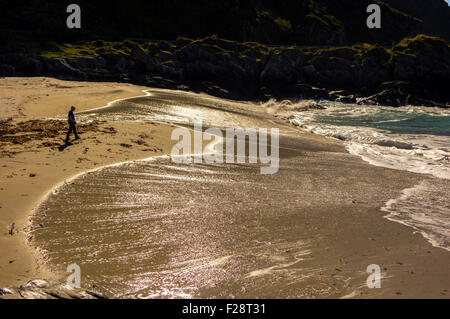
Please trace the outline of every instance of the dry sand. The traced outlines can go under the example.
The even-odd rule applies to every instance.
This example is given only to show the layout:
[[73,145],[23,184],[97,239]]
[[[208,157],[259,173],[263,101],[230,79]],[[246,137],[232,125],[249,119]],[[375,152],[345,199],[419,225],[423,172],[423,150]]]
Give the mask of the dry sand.
[[25,120],[55,116],[67,113],[70,106],[74,104],[77,108],[77,112],[104,106],[111,101],[135,96],[146,95],[142,92],[146,87],[123,83],[99,82],[81,82],[63,81],[51,78],[41,77],[20,77],[18,78],[12,77],[0,78],[1,97],[0,121],[10,117],[16,120]]
[[[1,141],[0,172],[0,288],[23,283],[30,279],[45,278],[51,276],[38,261],[38,254],[29,246],[26,231],[29,216],[40,201],[54,186],[79,173],[107,165],[125,161],[141,159],[169,153],[171,147],[170,134],[173,128],[169,125],[142,123],[99,123],[95,130],[88,130],[80,135],[82,139],[61,151],[57,147],[64,144],[65,132],[42,139],[36,138],[17,144]],[[70,105],[76,105],[78,111],[101,107],[114,100],[141,95],[145,95],[142,91],[145,87],[119,83],[73,82],[41,77],[37,78],[0,78],[0,120],[12,119],[12,125],[24,121],[66,114]]]

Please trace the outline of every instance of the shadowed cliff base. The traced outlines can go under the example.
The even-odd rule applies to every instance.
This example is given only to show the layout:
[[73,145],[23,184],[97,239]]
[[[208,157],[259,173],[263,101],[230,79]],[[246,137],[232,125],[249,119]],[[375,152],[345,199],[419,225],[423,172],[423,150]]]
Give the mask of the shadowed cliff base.
[[9,42],[3,46],[0,61],[0,76],[52,76],[68,80],[112,81],[129,82],[154,87],[198,91],[225,98],[254,100],[322,98],[347,103],[400,106],[408,104],[447,107],[450,100],[447,84],[450,78],[450,48],[443,39],[423,35],[412,38],[406,38],[389,48],[367,43],[341,47],[273,46],[252,42],[239,42],[212,36],[200,39],[179,38],[175,41],[107,41],[103,40],[83,41],[73,43],[33,42],[25,38]]

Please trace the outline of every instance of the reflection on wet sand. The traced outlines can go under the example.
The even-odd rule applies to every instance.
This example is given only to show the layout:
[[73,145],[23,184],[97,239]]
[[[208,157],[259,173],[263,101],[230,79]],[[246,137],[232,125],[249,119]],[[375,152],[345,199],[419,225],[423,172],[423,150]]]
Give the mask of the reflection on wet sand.
[[139,97],[118,101],[107,107],[81,113],[79,114],[85,119],[96,119],[100,118],[112,120],[144,120],[168,122],[179,124],[192,124],[194,120],[203,121],[205,125],[217,127],[234,127],[238,126],[245,127],[259,127],[263,124],[267,125],[267,116],[264,110],[259,110],[255,109],[253,104],[213,98],[207,95],[178,91],[156,89],[147,91],[148,96],[144,97]]
[[[398,233],[397,240],[410,240],[408,232],[400,230],[398,225],[382,219],[378,209],[396,192],[418,181],[416,175],[369,166],[358,159],[346,153],[341,145],[334,141],[303,134],[271,117],[251,104],[239,103],[186,93],[155,90],[147,98],[137,98],[117,103],[110,107],[84,114],[85,118],[98,117],[120,120],[156,120],[186,124],[195,119],[200,119],[212,127],[279,127],[283,135],[280,139],[280,169],[276,175],[261,175],[256,164],[175,164],[167,157],[106,168],[83,176],[62,187],[42,204],[33,221],[34,225],[45,225],[34,228],[35,244],[42,249],[54,271],[65,270],[66,265],[76,263],[81,266],[83,285],[93,286],[110,296],[119,297],[165,298],[178,297],[250,297],[291,298],[336,297],[355,294],[390,295],[396,291],[395,281],[382,292],[369,291],[364,287],[366,266],[373,263],[395,264],[394,259],[406,257],[392,242],[391,231]],[[404,273],[395,277],[402,281]],[[373,238],[385,243],[380,246]]]

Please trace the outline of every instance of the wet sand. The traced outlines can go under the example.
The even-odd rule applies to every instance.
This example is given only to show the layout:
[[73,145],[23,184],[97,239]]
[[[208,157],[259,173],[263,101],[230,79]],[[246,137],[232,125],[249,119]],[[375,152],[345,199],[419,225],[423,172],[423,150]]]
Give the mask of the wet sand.
[[[86,118],[97,117],[120,122],[124,120],[164,120],[188,125],[192,119],[203,119],[206,126],[279,127],[282,134],[280,138],[280,171],[274,175],[259,175],[259,165],[237,165],[175,164],[166,158],[112,167],[83,176],[61,188],[40,206],[33,220],[33,244],[40,249],[51,271],[62,276],[67,265],[76,262],[82,267],[85,285],[113,297],[168,298],[172,297],[277,298],[448,298],[450,252],[433,246],[411,228],[387,220],[380,209],[389,200],[398,197],[402,191],[432,177],[372,166],[347,153],[339,141],[308,134],[287,125],[282,120],[269,116],[267,111],[245,103],[235,103],[205,96],[164,90],[151,90],[149,98],[136,98],[114,104],[109,108],[83,114]],[[381,289],[368,289],[366,267],[371,264],[381,265],[382,277]]]
[[[64,144],[65,129],[47,137],[34,136],[34,132],[26,133],[31,139],[17,144],[10,141],[1,141],[0,171],[0,288],[23,284],[32,279],[49,279],[54,277],[40,261],[41,256],[30,245],[31,238],[28,234],[29,218],[34,209],[52,188],[70,178],[85,171],[120,162],[145,158],[170,152],[171,144],[167,137],[173,129],[170,125],[154,123],[134,123],[104,122],[98,124],[98,129],[80,133],[82,139],[60,152],[59,148]],[[141,87],[127,84],[62,81],[50,78],[0,78],[0,119],[5,120],[12,116],[11,123],[16,125],[22,121],[31,121],[60,115],[65,118],[68,106],[75,104],[79,111],[103,106],[114,99],[144,95]],[[37,129],[45,133],[48,128],[47,124],[36,122]],[[19,132],[11,136],[23,141],[24,133]]]

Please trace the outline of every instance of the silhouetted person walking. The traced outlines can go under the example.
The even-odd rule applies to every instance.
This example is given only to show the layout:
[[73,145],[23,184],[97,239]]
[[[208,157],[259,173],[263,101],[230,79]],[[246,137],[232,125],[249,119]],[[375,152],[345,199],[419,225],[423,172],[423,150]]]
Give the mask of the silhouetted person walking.
[[80,138],[77,133],[76,127],[76,123],[75,118],[73,111],[75,111],[75,106],[72,106],[70,111],[68,113],[68,118],[69,130],[68,130],[65,142],[66,144],[70,144],[69,139],[71,133],[74,132],[75,138],[76,139],[80,139]]

